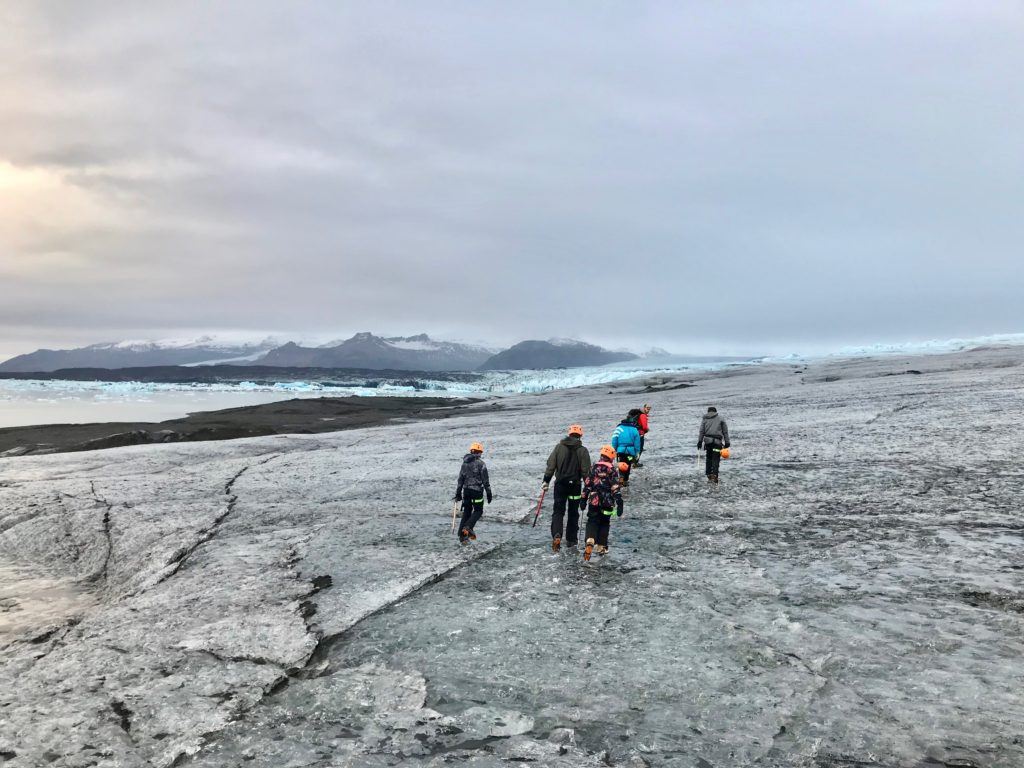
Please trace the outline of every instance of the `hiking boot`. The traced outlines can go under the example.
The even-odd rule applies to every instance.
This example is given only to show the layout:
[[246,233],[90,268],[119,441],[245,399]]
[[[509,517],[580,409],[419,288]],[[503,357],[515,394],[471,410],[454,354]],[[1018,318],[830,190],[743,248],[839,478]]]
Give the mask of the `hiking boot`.
[[468,528],[463,528],[460,532],[460,538],[463,540],[468,540],[470,537],[470,532]]
[[592,554],[594,546],[594,539],[587,539],[586,544],[584,551],[583,557],[585,561],[590,561]]
[[644,466],[641,462],[637,461],[634,465],[634,468],[641,468]]
[[565,544],[566,548],[574,550],[578,549],[578,542],[576,541],[570,541]]
[[606,555],[608,552],[608,547],[604,545],[597,545],[596,550],[598,555]]
[[714,474],[710,476],[710,479],[713,484],[718,484],[719,482],[719,478],[718,474]]
[[475,541],[477,538],[474,531],[471,530],[469,533],[469,536],[468,536],[471,541]]
[[561,537],[555,537],[552,541],[552,551],[555,553],[559,552],[561,544]]

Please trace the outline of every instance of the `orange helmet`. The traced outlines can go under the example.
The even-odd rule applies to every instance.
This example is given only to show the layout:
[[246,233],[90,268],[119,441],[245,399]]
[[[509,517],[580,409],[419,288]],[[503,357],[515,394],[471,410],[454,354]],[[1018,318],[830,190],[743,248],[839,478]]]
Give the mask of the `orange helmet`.
[[600,452],[600,456],[606,458],[610,459],[614,459],[616,455],[615,449],[610,445],[606,445],[601,448]]
[[568,434],[571,435],[583,436],[584,432],[583,427],[578,424],[571,424],[568,429]]
[[482,444],[478,442],[473,442],[470,447],[470,452],[483,453],[484,449]]
[[720,455],[722,459],[728,459],[730,456],[730,451],[728,448],[724,448],[720,451]]
[[629,471],[630,467],[629,462],[620,462],[618,466],[619,471],[625,473]]

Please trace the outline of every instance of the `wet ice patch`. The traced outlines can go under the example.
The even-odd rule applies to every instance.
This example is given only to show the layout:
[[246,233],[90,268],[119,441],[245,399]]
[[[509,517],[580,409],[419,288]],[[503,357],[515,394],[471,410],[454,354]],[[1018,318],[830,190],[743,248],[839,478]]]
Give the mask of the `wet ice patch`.
[[368,713],[390,713],[418,710],[424,707],[426,700],[426,680],[419,674],[390,670],[380,664],[369,663],[353,668],[337,670],[328,684],[335,696],[333,704]]
[[251,661],[258,664],[272,664],[283,667],[302,664],[313,652],[316,646],[316,639],[310,633],[303,634],[295,630],[301,619],[296,611],[284,607],[277,611],[217,621],[194,629],[178,644],[178,648],[209,653],[221,659]]
[[802,625],[798,622],[791,621],[789,617],[785,614],[780,612],[776,618],[771,624],[775,627],[790,632],[795,633],[799,632],[803,629]]
[[0,566],[0,644],[16,637],[38,637],[67,623],[72,617],[79,616],[96,603],[95,595],[72,579],[56,579],[30,574],[11,566]]
[[525,734],[532,730],[534,726],[533,718],[513,710],[498,709],[485,706],[476,706],[466,710],[456,717],[456,722],[467,734],[478,738],[491,737],[507,737]]

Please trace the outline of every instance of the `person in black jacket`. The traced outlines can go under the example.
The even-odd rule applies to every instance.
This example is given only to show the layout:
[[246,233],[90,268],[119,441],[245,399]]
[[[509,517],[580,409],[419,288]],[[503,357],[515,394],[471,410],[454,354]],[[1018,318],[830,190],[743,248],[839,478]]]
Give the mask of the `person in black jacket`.
[[469,453],[465,456],[459,473],[457,490],[454,499],[463,503],[463,515],[458,530],[460,542],[465,543],[469,540],[476,540],[474,528],[482,515],[485,497],[488,504],[492,502],[492,495],[487,468],[481,457],[483,453],[483,446],[477,442],[471,445]]
[[549,456],[543,480],[543,487],[546,491],[553,477],[555,477],[553,511],[551,525],[552,551],[559,552],[563,536],[563,520],[568,510],[564,532],[567,546],[575,548],[578,543],[580,510],[586,505],[582,502],[581,483],[589,475],[591,468],[591,460],[589,452],[582,444],[583,427],[575,423],[569,427],[567,436],[560,441]]
[[722,448],[730,448],[730,442],[728,428],[726,422],[718,413],[716,408],[711,406],[702,419],[698,441],[698,452],[703,446],[706,451],[706,475],[709,483],[715,484],[719,483],[719,471]]

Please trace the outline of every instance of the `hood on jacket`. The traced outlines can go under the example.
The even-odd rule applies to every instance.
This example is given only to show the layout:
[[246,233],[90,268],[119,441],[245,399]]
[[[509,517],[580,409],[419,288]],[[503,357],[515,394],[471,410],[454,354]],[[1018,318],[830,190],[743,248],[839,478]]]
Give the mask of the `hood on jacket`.
[[635,418],[629,418],[627,417],[620,422],[619,426],[628,426],[636,428],[639,424]]
[[560,444],[571,448],[578,447],[582,445],[582,441],[580,437],[574,435],[563,438],[560,442]]
[[720,418],[718,412],[710,412],[704,414],[702,420],[706,422],[716,419]]
[[480,454],[469,453],[464,456],[464,463],[468,464],[481,459]]

